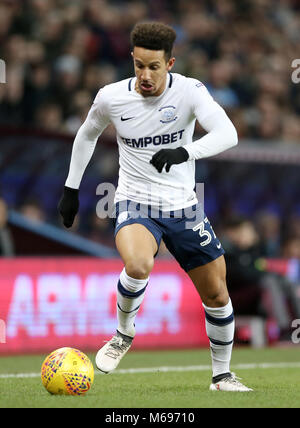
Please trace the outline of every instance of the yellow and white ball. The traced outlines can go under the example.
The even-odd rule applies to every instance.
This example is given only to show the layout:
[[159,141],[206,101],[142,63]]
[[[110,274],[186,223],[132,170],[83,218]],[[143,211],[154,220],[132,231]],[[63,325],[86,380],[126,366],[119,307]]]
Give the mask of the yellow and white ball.
[[41,370],[41,375],[42,383],[49,393],[57,395],[81,395],[86,393],[92,386],[94,379],[94,368],[89,358],[82,352],[76,349],[68,347],[64,347],[54,351],[44,360]]

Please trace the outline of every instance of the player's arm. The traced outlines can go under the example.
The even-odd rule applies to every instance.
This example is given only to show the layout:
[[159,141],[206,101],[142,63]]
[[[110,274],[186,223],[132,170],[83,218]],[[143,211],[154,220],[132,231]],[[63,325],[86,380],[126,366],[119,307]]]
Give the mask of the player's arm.
[[185,149],[188,153],[190,160],[194,160],[201,159],[216,155],[237,145],[238,143],[238,138],[236,130],[233,124],[223,109],[210,115],[205,120],[199,121],[201,125],[207,132],[207,134],[201,138],[184,146]]
[[103,110],[101,108],[101,104],[96,102],[97,97],[85,121],[78,131],[73,144],[70,166],[62,197],[57,208],[63,219],[63,223],[68,229],[72,226],[76,215],[79,209],[79,188],[84,173],[91,159],[95,149],[97,141],[99,137],[107,126],[109,122],[107,116],[103,114]]
[[204,86],[194,90],[191,96],[193,107],[193,111],[199,123],[208,132],[205,136],[182,147],[175,149],[163,149],[156,153],[150,161],[160,173],[165,165],[167,173],[171,166],[175,164],[179,164],[188,160],[194,160],[201,159],[216,155],[238,144],[237,132],[233,124],[221,106],[216,103],[210,95]]

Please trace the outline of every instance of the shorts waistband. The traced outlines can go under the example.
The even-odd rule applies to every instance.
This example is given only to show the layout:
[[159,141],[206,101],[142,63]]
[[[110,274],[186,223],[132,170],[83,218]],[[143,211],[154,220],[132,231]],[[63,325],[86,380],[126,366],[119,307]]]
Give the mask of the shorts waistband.
[[124,200],[116,203],[115,205],[117,211],[128,211],[145,212],[146,210],[148,217],[152,217],[156,214],[160,218],[166,217],[171,218],[182,218],[185,212],[190,211],[196,211],[197,204],[188,207],[175,210],[163,211],[158,208],[154,206],[135,202],[128,200]]

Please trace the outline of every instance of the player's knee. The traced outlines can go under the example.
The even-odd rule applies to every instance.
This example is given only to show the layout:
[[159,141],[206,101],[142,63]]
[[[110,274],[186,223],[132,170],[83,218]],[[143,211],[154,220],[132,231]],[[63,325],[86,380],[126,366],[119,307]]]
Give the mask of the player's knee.
[[204,304],[209,307],[213,307],[215,308],[219,307],[223,307],[227,305],[229,301],[229,295],[227,290],[226,281],[220,280],[219,282],[219,286],[215,288],[209,293],[205,297],[205,301],[203,301]]
[[210,297],[207,300],[206,306],[213,308],[223,307],[227,305],[229,301],[229,297],[227,293],[226,297],[225,295],[218,295]]
[[125,265],[125,269],[128,276],[135,279],[146,279],[150,274],[154,264],[154,259],[152,258],[136,258],[133,260],[128,261]]

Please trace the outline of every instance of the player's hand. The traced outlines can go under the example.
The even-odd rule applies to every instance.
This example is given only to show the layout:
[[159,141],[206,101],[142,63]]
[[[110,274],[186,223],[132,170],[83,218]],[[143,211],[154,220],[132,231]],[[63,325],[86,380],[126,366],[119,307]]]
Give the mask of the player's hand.
[[65,227],[70,228],[73,224],[74,220],[79,208],[79,199],[78,195],[79,191],[78,189],[73,189],[65,186],[63,195],[58,205],[58,210],[61,215],[63,219],[63,223]]
[[182,147],[180,147],[176,149],[162,149],[156,153],[155,153],[150,161],[151,164],[156,168],[159,173],[161,173],[165,165],[166,167],[166,172],[170,172],[169,171],[172,165],[182,163],[188,160],[189,156],[188,152]]

